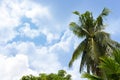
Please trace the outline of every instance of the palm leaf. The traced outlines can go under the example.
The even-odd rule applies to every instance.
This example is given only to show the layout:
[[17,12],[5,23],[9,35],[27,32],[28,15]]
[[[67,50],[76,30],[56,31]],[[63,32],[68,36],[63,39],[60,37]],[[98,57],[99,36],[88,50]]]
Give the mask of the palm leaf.
[[94,23],[94,25],[96,29],[96,31],[102,30],[106,27],[105,26],[103,23],[103,17],[108,15],[110,11],[110,10],[106,8],[105,7],[100,15],[99,15]]
[[100,32],[96,32],[95,35],[95,40],[103,45],[107,45],[107,43],[110,39],[110,34],[102,31],[98,31]]
[[70,26],[70,30],[72,30],[74,34],[78,36],[79,37],[85,37],[85,31],[78,25],[74,22],[72,22],[68,25]]
[[120,67],[118,63],[116,63],[114,59],[107,57],[103,57],[105,58],[100,58],[101,60],[100,66],[98,66],[106,72],[106,74],[111,74],[116,73],[119,68]]
[[72,58],[69,63],[69,67],[71,67],[73,63],[80,55],[84,49],[86,44],[86,40],[83,40],[78,46],[73,53]]
[[83,51],[81,60],[80,67],[79,71],[81,72],[83,70],[84,66],[85,65],[86,65],[87,60],[86,59],[88,58],[86,52],[87,51]]
[[113,51],[113,57],[118,64],[120,65],[120,50],[118,49],[117,49]]
[[78,11],[74,11],[73,14],[75,14],[79,16],[80,16],[80,13]]
[[101,14],[99,15],[102,16],[107,16],[110,12],[111,11],[107,8],[104,8]]
[[117,42],[112,40],[111,41],[110,39],[108,44],[113,50],[120,49],[120,43]]
[[82,78],[86,78],[90,80],[103,80],[99,77],[94,75],[87,74],[89,73],[84,73],[83,75],[82,73]]

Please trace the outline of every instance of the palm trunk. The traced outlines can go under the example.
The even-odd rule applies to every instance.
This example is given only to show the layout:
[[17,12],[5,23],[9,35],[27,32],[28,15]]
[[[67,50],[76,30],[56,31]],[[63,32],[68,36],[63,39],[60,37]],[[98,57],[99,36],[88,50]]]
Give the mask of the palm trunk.
[[102,73],[100,68],[96,68],[96,75],[100,77],[102,76]]

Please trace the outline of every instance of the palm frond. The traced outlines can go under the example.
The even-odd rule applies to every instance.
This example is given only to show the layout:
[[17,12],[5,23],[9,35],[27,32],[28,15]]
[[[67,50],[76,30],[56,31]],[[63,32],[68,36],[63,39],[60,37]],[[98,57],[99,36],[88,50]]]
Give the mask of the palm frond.
[[103,17],[108,15],[110,11],[110,10],[106,8],[105,7],[100,15],[99,15],[94,23],[94,25],[96,29],[96,31],[99,31],[105,29],[105,25],[103,23]]
[[80,16],[80,13],[78,11],[74,11],[73,14],[75,14],[79,16]]
[[74,34],[78,36],[79,37],[84,37],[85,35],[85,31],[83,31],[83,29],[78,25],[74,22],[72,22],[68,25],[70,26],[70,30],[72,30]]
[[96,68],[95,64],[96,64],[94,60],[92,60],[88,54],[87,54],[85,50],[82,54],[82,56],[80,66],[80,70],[79,68],[80,73],[85,69],[82,69],[86,67],[87,71],[87,73],[90,73],[91,70],[94,74],[95,70],[95,66]]
[[98,32],[96,32],[95,35],[95,40],[103,45],[107,45],[107,43],[110,39],[110,34],[102,31]]
[[74,61],[78,58],[85,48],[86,42],[86,40],[83,40],[78,46],[73,53],[72,57],[69,63],[69,67],[71,67]]
[[100,63],[99,68],[101,68],[104,72],[105,77],[103,78],[106,78],[108,80],[119,80],[120,78],[120,50],[119,49],[115,49],[117,50],[113,51],[113,55],[108,57],[102,57],[100,58],[101,62]]
[[99,77],[94,75],[92,75],[88,73],[84,73],[83,75],[82,73],[82,78],[87,78],[89,80],[103,80]]
[[84,66],[85,64],[86,66],[86,63],[87,59],[86,61],[87,57],[86,51],[83,51],[81,60],[79,72],[81,72],[83,70]]
[[85,13],[80,15],[79,17],[79,21],[80,21],[82,27],[85,28],[89,33],[90,30],[88,29],[93,29],[94,25],[94,19],[91,12],[87,11]]
[[110,40],[108,44],[113,50],[120,49],[120,43],[116,42],[117,41]]
[[120,50],[118,49],[117,49],[113,51],[113,57],[118,64],[120,65]]
[[111,74],[116,73],[119,68],[120,67],[118,63],[115,62],[115,60],[109,57],[103,57],[105,58],[100,58],[101,62],[99,67],[105,71],[107,75],[108,74]]
[[105,27],[103,23],[103,18],[100,16],[99,16],[94,23],[96,33],[98,31],[99,31],[103,30]]
[[101,14],[99,15],[102,16],[107,16],[110,12],[111,11],[107,8],[104,8]]

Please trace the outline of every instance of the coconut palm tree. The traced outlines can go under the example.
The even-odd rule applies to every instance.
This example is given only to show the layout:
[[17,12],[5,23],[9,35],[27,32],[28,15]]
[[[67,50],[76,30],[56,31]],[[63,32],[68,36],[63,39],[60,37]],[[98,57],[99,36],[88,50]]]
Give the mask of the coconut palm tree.
[[87,10],[84,14],[80,14],[78,11],[72,12],[75,14],[79,16],[79,23],[71,22],[70,24],[70,28],[73,32],[76,35],[80,38],[84,38],[84,39],[78,46],[73,53],[72,57],[69,63],[69,67],[71,67],[74,61],[79,58],[80,54],[81,55],[80,72],[82,71],[84,66],[86,66],[87,72],[90,73],[90,72],[97,75],[101,75],[100,68],[97,67],[100,61],[99,57],[106,55],[111,55],[112,51],[117,47],[120,47],[120,44],[110,39],[110,37],[109,33],[108,33],[102,30],[106,29],[105,28],[105,25],[103,23],[103,17],[107,16],[108,15],[110,11],[106,8],[104,8],[101,14],[95,19],[93,17],[92,13],[88,11]]

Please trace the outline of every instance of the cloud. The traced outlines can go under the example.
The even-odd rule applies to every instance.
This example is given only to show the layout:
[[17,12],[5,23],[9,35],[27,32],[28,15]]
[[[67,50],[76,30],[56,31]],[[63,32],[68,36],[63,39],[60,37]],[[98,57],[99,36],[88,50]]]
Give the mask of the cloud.
[[[52,17],[50,13],[49,8],[44,6],[44,7],[40,5],[35,5],[38,3],[33,3],[31,4],[30,2],[28,6],[32,6],[26,11],[25,15],[26,17],[31,18],[33,23],[37,24],[42,23],[40,21],[41,19],[46,19],[44,18],[48,19],[51,19]],[[44,20],[42,20],[42,21],[43,21]]]
[[[18,54],[22,54],[27,56],[28,58],[29,64],[31,68],[32,66],[32,69],[37,71],[40,72],[44,72],[42,71],[47,72],[54,72],[58,70],[59,68],[60,70],[61,65],[58,60],[58,56],[56,54],[52,53],[49,51],[49,47],[41,47],[37,46],[32,42],[15,42],[11,44],[7,44],[5,47],[4,45],[5,49],[3,50],[8,50],[2,53],[2,50],[1,53],[4,54],[5,54],[9,56],[11,55],[11,56],[13,55],[14,56]],[[14,52],[15,50],[15,54]],[[50,64],[52,65],[49,65]]]
[[[51,47],[39,47],[34,45],[34,43],[30,42],[21,42],[17,43],[13,42],[15,43],[9,44],[6,45],[6,49],[8,54],[14,52],[11,50],[15,50],[17,54],[14,56],[7,56],[3,55],[4,53],[3,51],[3,54],[0,54],[0,71],[4,73],[1,73],[0,76],[8,76],[6,77],[1,77],[2,80],[16,80],[16,79],[18,80],[21,76],[26,74],[30,74],[30,73],[34,75],[35,74],[36,76],[36,74],[44,72],[45,73],[50,73],[54,72],[54,73],[61,69],[65,69],[68,73],[72,74],[73,80],[75,80],[81,75],[78,72],[79,67],[78,62],[79,64],[79,61],[75,62],[72,70],[68,69],[68,68],[63,66],[59,61],[58,58],[62,58],[58,56],[57,53],[52,53],[50,50]],[[7,74],[7,73],[11,73],[12,74]],[[6,71],[1,71],[4,70]],[[56,50],[55,48],[54,50]],[[81,80],[80,78],[79,80]]]
[[45,36],[46,34],[47,40],[48,45],[49,44],[53,42],[54,40],[58,40],[60,38],[60,34],[58,33],[53,33],[51,32],[47,29],[42,29],[40,32],[44,34]]
[[[1,45],[0,48],[0,52],[2,56],[3,54],[10,57],[3,58],[6,59],[6,60],[10,58],[10,59],[12,58],[14,65],[17,65],[13,68],[18,67],[17,64],[16,64],[19,59],[19,56],[23,57],[20,59],[22,60],[20,66],[19,66],[18,70],[22,68],[25,68],[26,65],[27,69],[29,69],[33,71],[34,72],[40,73],[45,72],[47,73],[56,72],[61,69],[66,69],[67,71],[72,73],[74,79],[75,78],[76,78],[74,74],[75,73],[77,73],[77,70],[69,70],[68,68],[64,68],[67,67],[59,60],[64,57],[63,61],[66,62],[66,58],[68,62],[68,60],[66,56],[67,56],[69,52],[71,55],[71,51],[74,46],[74,43],[76,43],[77,39],[73,38],[74,37],[72,33],[70,34],[69,35],[70,31],[68,29],[67,32],[66,30],[60,39],[62,39],[58,42],[50,46],[37,46],[33,43],[35,42],[20,42],[22,41],[10,43],[5,45]],[[18,74],[13,72],[12,76],[11,74],[8,75],[12,78],[14,78],[16,75],[20,77],[23,73],[21,72],[19,76]],[[14,66],[10,66],[11,71],[13,67]],[[22,61],[24,61],[25,58],[25,62],[23,64]],[[6,64],[9,63],[9,59],[7,63],[6,61]],[[63,56],[58,56],[60,55],[65,55]],[[12,79],[8,79],[6,80],[10,80]],[[2,61],[1,59],[0,63]],[[75,69],[77,69],[76,66]],[[1,68],[0,68],[1,70],[3,69]],[[2,75],[1,73],[0,75]],[[5,68],[6,70],[6,67]],[[7,77],[7,74],[6,75]]]
[[19,54],[14,57],[8,57],[0,54],[0,72],[2,72],[0,75],[1,80],[19,80],[20,79],[22,75],[29,74],[36,74],[36,72],[30,69],[28,63],[28,57],[26,55],[20,54]]
[[[23,17],[24,18],[29,18],[27,19],[31,20],[31,24],[32,22],[37,25],[38,24],[43,22],[40,22],[40,20],[43,21],[46,19],[46,20],[52,18],[52,17],[48,8],[49,7],[43,6],[40,4],[38,4],[32,1],[24,0],[13,0],[15,1],[7,0],[3,0],[1,1],[0,10],[0,39],[1,37],[0,42],[3,43],[3,42],[6,43],[9,41],[10,41],[18,35],[20,34],[16,31],[17,28],[22,27],[24,28],[22,29],[26,29],[21,31],[25,34],[25,35],[31,37],[29,38],[34,38],[36,34],[37,35],[39,34],[35,31],[37,30],[32,30],[28,24],[29,24],[29,22],[26,26],[26,23],[22,22]],[[25,26],[23,26],[21,25],[25,24]],[[4,34],[5,33],[7,34]]]
[[7,43],[7,42],[12,40],[17,34],[17,32],[12,28],[3,28],[1,29],[0,30],[0,43]]
[[[48,73],[57,72],[62,67],[59,61],[58,60],[58,56],[55,54],[49,52],[49,48],[47,47],[38,47],[33,44],[35,43],[29,42],[15,42],[11,44],[8,44],[6,45],[4,50],[8,50],[4,52],[1,51],[3,49],[0,49],[0,70],[3,73],[0,73],[1,80],[17,80],[22,76],[26,74],[34,74],[38,73],[37,74],[41,73],[45,72],[43,73]],[[14,53],[15,50],[15,55]],[[9,73],[11,74],[8,74]]]
[[73,44],[69,43],[73,41],[74,44],[74,40],[72,40],[73,38],[72,33],[71,35],[69,30],[66,31],[64,33],[60,39],[60,41],[52,46],[51,49],[51,51],[54,51],[52,52],[57,51],[62,51],[60,50],[67,52],[70,50],[70,46]]
[[[64,26],[63,25],[59,25],[53,18],[53,15],[52,15],[49,7],[47,6],[43,6],[42,4],[38,3],[35,2],[30,0],[31,1],[27,0],[15,0],[13,1],[9,0],[5,0],[7,1],[2,0],[1,2],[0,9],[1,13],[0,14],[0,43],[6,43],[13,40],[14,39],[18,36],[27,37],[32,39],[39,36],[41,33],[45,35],[46,36],[46,40],[47,40],[49,45],[50,43],[51,45],[52,41],[59,39],[60,36],[59,36],[64,29],[60,26]],[[36,29],[33,29],[33,27],[36,27]],[[32,24],[34,25],[31,25]],[[5,33],[7,34],[4,34]]]
[[[64,69],[66,65],[63,64],[68,61],[71,54],[72,54],[73,48],[73,47],[77,47],[76,46],[79,41],[80,40],[75,37],[74,39],[74,35],[68,30],[62,25],[60,25],[54,22],[53,17],[50,12],[49,7],[33,2],[35,1],[27,0],[13,0],[15,1],[7,0],[3,0],[1,1],[0,10],[0,56],[0,71],[4,73],[0,73],[0,76],[2,80],[18,80],[22,75],[27,74],[33,73],[34,74],[44,72],[49,73],[53,72],[57,72],[60,69]],[[34,41],[29,41],[29,40],[25,42],[19,40],[17,41],[12,40],[17,37],[15,36],[22,37],[28,37],[32,39],[36,39],[34,38],[39,37],[40,34],[42,34],[46,36],[46,45],[42,46],[35,45]],[[69,71],[73,74],[73,78],[75,79],[79,76],[76,76],[77,73],[76,66],[73,71],[66,68],[67,71],[70,72]],[[78,67],[78,64],[74,64],[77,65]]]
[[31,29],[31,28],[29,23],[24,23],[24,26],[19,29],[19,32],[20,36],[24,37],[25,36],[33,39],[34,38],[38,36],[39,36],[40,33],[38,29]]

